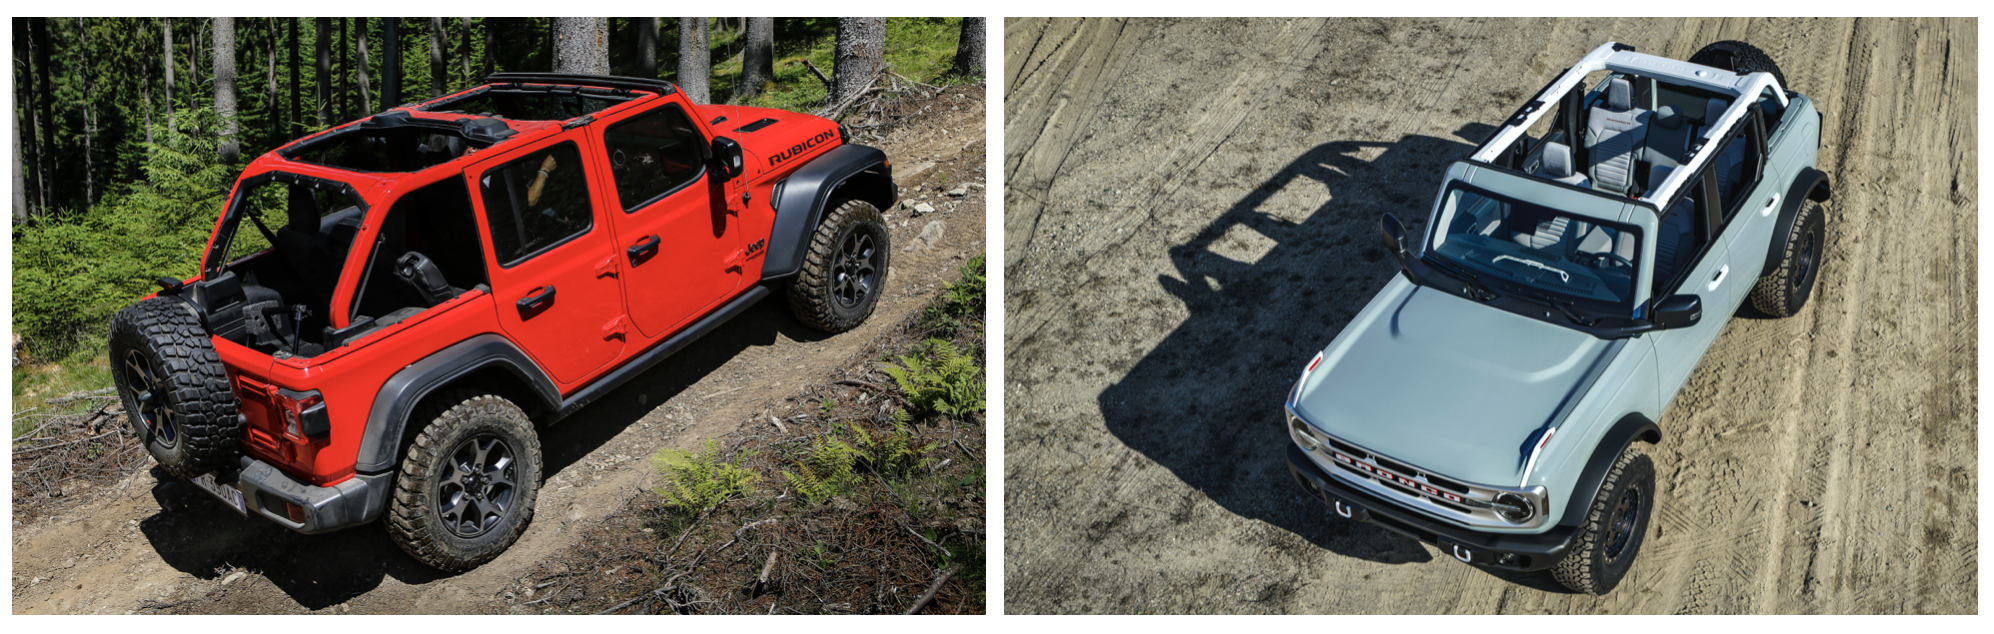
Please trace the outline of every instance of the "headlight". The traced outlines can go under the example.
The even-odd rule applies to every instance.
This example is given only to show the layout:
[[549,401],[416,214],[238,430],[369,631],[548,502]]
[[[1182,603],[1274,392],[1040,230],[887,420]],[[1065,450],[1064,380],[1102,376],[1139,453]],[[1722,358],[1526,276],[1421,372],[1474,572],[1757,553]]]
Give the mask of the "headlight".
[[1528,499],[1516,494],[1507,492],[1497,495],[1494,499],[1493,510],[1504,519],[1514,522],[1523,522],[1534,516],[1536,511]]
[[1306,423],[1292,413],[1287,413],[1287,420],[1290,433],[1295,442],[1306,450],[1313,451],[1321,450],[1322,445],[1309,431]]

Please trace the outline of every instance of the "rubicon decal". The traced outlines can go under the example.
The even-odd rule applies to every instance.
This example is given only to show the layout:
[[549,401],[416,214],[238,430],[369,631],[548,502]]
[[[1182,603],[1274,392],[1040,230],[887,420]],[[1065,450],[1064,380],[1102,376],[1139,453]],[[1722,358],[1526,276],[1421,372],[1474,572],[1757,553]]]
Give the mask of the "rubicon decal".
[[773,156],[769,160],[769,165],[773,167],[784,161],[797,156],[819,145],[823,142],[836,137],[836,130],[826,130]]

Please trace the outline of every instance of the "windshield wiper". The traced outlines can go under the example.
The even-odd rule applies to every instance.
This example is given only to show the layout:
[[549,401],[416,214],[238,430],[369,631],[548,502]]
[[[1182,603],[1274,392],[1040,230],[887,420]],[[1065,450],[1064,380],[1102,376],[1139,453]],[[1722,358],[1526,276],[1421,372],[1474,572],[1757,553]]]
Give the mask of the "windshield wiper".
[[1483,301],[1491,301],[1501,296],[1485,284],[1480,282],[1478,277],[1459,265],[1437,257],[1426,262],[1430,265],[1444,265],[1439,267],[1450,276],[1467,284],[1472,290],[1475,297]]
[[1572,302],[1565,300],[1560,300],[1550,295],[1535,291],[1526,291],[1527,295],[1543,301],[1557,309],[1572,322],[1583,326],[1590,327],[1596,324],[1598,320],[1583,316],[1570,309]]

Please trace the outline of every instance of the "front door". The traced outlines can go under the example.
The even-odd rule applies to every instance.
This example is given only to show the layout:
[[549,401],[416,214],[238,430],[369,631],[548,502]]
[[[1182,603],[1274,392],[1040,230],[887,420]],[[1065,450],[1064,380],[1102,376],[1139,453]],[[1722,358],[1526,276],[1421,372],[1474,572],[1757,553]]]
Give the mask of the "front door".
[[596,159],[615,183],[614,190],[605,189],[605,199],[617,241],[616,254],[627,273],[624,291],[635,327],[648,339],[661,338],[679,329],[740,287],[743,276],[739,223],[720,183],[705,169],[703,135],[679,105],[670,103],[591,125],[592,137],[597,139]]
[[1659,219],[1655,258],[1657,278],[1656,299],[1675,294],[1697,295],[1704,310],[1697,325],[1653,332],[1662,402],[1670,402],[1729,320],[1730,296],[1734,286],[1750,283],[1749,275],[1742,275],[1729,260],[1729,244],[1719,229],[1723,219],[1716,203],[1717,187],[1706,185],[1707,178],[1698,178],[1685,187],[1688,194]]
[[501,327],[560,384],[577,384],[618,355],[625,345],[626,319],[610,231],[590,196],[591,167],[585,164],[580,146],[571,139],[556,139],[524,153],[511,153],[468,169],[479,205],[492,288]]

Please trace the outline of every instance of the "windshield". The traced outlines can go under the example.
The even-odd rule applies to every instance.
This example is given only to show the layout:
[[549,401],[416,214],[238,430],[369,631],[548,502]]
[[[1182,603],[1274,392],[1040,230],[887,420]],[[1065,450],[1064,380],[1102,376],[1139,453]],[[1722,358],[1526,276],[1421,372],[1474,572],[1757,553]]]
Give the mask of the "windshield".
[[1640,240],[1638,230],[1632,226],[1569,214],[1456,183],[1444,195],[1430,253],[1460,267],[1484,281],[1501,280],[1565,300],[1599,302],[1626,307],[1632,300]]

